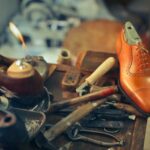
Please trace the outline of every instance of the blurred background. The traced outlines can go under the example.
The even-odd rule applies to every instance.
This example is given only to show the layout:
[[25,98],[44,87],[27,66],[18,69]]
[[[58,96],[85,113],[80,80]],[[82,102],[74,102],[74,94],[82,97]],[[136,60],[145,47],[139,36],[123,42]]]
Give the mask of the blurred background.
[[[150,0],[0,0],[0,54],[8,57],[15,58],[21,58],[27,55],[39,55],[44,57],[47,62],[52,63],[56,63],[60,52],[64,48],[69,50],[71,54],[71,57],[75,60],[78,55],[81,51],[91,50],[95,51],[99,51],[115,53],[115,42],[118,34],[123,26],[124,22],[129,21],[133,23],[144,42],[147,47],[150,48]],[[10,23],[16,26],[23,36],[26,47],[23,47],[21,42],[20,35],[14,36],[10,28]]]

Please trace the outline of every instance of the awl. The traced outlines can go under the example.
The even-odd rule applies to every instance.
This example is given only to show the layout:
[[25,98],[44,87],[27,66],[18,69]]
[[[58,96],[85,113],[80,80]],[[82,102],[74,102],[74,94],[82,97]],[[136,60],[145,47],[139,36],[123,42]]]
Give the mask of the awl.
[[114,57],[110,57],[107,59],[101,64],[100,65],[89,77],[85,79],[85,82],[80,85],[76,90],[77,94],[78,92],[81,97],[83,95],[89,93],[90,87],[95,84],[95,82],[99,79],[111,69],[113,69],[111,68],[115,65],[115,61],[116,62]]

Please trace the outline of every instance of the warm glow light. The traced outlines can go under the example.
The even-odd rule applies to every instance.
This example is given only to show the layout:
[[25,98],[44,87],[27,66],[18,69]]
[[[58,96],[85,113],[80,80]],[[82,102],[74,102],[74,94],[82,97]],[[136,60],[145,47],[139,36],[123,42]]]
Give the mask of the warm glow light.
[[26,48],[26,45],[23,37],[21,33],[17,27],[16,27],[14,23],[10,22],[9,24],[9,28],[10,30],[17,39],[22,43],[22,47],[25,48]]

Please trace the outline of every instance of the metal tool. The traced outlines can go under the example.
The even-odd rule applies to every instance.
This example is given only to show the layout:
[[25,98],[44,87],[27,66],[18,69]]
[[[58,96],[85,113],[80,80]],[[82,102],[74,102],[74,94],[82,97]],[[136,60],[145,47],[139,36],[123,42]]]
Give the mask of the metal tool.
[[103,104],[107,101],[109,100],[107,98],[94,102],[85,104],[81,106],[74,111],[66,117],[61,120],[58,122],[51,128],[44,133],[44,136],[50,141],[51,141],[57,137],[59,135],[65,131],[76,122],[80,120],[87,115],[92,111],[98,107],[99,106]]
[[97,120],[91,120],[93,121],[88,120],[84,120],[80,122],[83,127],[92,128],[97,128],[97,129],[99,128],[104,130],[105,132],[110,133],[116,133],[120,131],[120,130],[124,128],[124,124],[123,121],[114,121],[110,120],[112,121],[108,120],[99,120],[95,119]]
[[53,95],[50,93],[46,87],[44,87],[44,92],[41,96],[41,99],[39,103],[35,103],[37,104],[33,107],[32,108],[31,110],[36,111],[40,111],[45,113],[46,112],[49,110],[51,103],[53,99]]
[[[135,115],[131,115],[121,110],[120,110],[113,108],[101,107],[103,108],[99,108],[93,111],[92,114],[97,118],[99,118],[111,120],[127,120],[125,119],[135,120],[136,116]],[[110,104],[112,102],[108,103]],[[111,106],[111,105],[107,105],[110,106]]]
[[100,98],[105,98],[109,96],[117,93],[117,86],[110,86],[106,88],[99,91],[88,94],[83,96],[77,97],[70,99],[62,101],[56,102],[52,104],[51,105],[50,110],[49,108],[49,112],[53,112],[58,110],[63,109],[67,107],[83,103],[89,102],[89,101],[91,102],[95,100],[102,99]]
[[92,85],[105,74],[111,69],[113,69],[111,68],[115,65],[115,61],[116,62],[114,57],[110,57],[104,61],[89,77],[85,79],[85,82],[80,85],[76,90],[77,94],[78,92],[80,96],[84,95],[88,93],[89,93],[90,88],[91,86]]
[[[104,108],[110,106],[111,103],[112,105],[112,102],[118,101],[116,102],[120,101],[120,95],[118,94],[114,94],[109,96],[106,98],[111,100],[111,102],[108,102],[102,105],[98,108],[94,111],[96,111],[98,109]],[[56,111],[55,110],[55,114],[63,116],[66,116],[75,110],[72,106],[72,108],[69,107],[69,108],[60,109]]]
[[[116,133],[120,131],[120,130],[124,128],[124,123],[122,121],[118,121],[102,120],[88,120],[84,119],[87,117],[84,118],[80,121],[78,122],[82,127],[87,128],[97,128],[97,129],[99,128],[104,130],[105,132],[110,133]],[[55,125],[50,124],[46,124],[45,127],[46,130],[54,126]]]
[[[98,119],[98,120],[102,119],[113,120],[124,120],[128,119],[131,120],[135,120],[136,116],[135,114],[131,114],[131,112],[129,113],[130,112],[126,112],[123,110],[117,109],[111,106],[116,105],[120,104],[121,103],[114,104],[117,102],[107,102],[103,105],[102,105],[96,109],[92,111],[89,115],[84,118],[83,120],[87,120],[92,121]],[[72,112],[73,112],[74,109],[72,108],[65,108],[67,109],[60,110],[55,112],[55,114],[62,116],[66,116]],[[111,95],[113,96],[109,96],[109,98],[115,101],[116,100],[118,100],[117,95]]]
[[24,58],[22,60],[32,65],[32,68],[33,66],[35,70],[38,71],[38,72],[41,76],[43,79],[44,80],[46,80],[48,76],[49,67],[47,62],[46,62],[42,56],[28,56],[30,55],[27,56]]
[[130,114],[132,114],[139,117],[147,117],[144,115],[135,108],[132,106],[131,105],[119,102],[115,103],[109,103],[116,108],[124,111]]
[[43,92],[36,96],[20,96],[16,95],[10,91],[4,88],[0,88],[0,93],[2,96],[0,98],[0,107],[6,107],[6,108],[10,106],[12,107],[26,109],[30,110],[37,111],[47,112],[50,108],[51,102],[53,99],[53,95],[48,91],[46,87],[43,87]]
[[[123,146],[124,142],[123,140],[120,140],[111,134],[110,134],[103,132],[94,130],[86,129],[82,128],[80,124],[75,124],[75,125],[68,129],[67,132],[66,132],[70,140],[71,139],[73,141],[83,141],[87,142],[101,146],[109,147],[114,146]],[[95,139],[92,138],[87,136],[82,135],[81,133],[94,134],[106,136],[116,141],[117,142],[108,142],[102,141]]]

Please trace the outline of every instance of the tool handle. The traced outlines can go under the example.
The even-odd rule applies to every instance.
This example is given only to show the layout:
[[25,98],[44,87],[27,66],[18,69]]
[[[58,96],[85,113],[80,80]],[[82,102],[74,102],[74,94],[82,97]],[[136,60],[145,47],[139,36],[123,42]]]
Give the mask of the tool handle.
[[116,104],[112,105],[118,109],[125,111],[125,112],[133,114],[139,117],[144,117],[144,116],[141,112],[137,111],[137,109],[128,104],[120,103],[114,103]]
[[[105,98],[113,94],[117,93],[118,89],[117,90],[117,86],[111,86],[109,87],[108,87],[99,91],[87,94],[83,96],[77,97],[70,99],[62,101],[56,102],[52,104],[51,104],[50,108],[48,112],[54,112],[58,110],[63,109],[67,107],[68,107],[79,104],[89,102],[100,99]],[[118,97],[115,98],[118,99]]]
[[108,58],[101,64],[100,65],[89,77],[84,80],[89,84],[92,85],[106,73],[115,65],[115,61],[116,62],[114,57],[110,57]]
[[44,134],[46,138],[50,141],[51,141],[66,130],[76,122],[83,118],[84,117],[97,107],[107,101],[107,99],[102,99],[96,102],[90,103],[88,103],[86,104],[81,106],[74,111],[66,117],[61,120],[58,122]]

